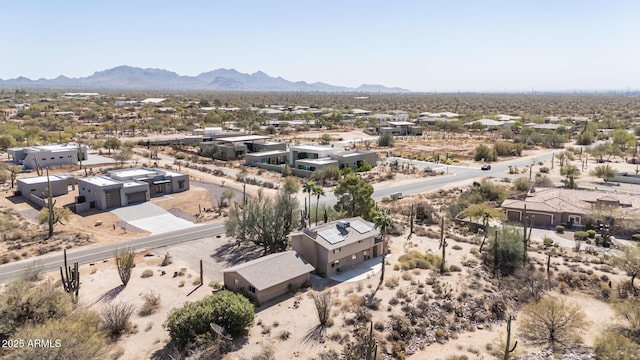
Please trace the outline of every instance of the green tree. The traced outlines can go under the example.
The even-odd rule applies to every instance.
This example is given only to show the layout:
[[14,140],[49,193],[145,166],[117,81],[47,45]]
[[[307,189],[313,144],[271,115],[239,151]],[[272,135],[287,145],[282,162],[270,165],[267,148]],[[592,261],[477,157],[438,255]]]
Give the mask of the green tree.
[[15,139],[13,136],[9,135],[0,135],[0,150],[5,151],[9,148],[14,147],[16,143]]
[[336,181],[340,180],[340,171],[338,166],[333,165],[331,166],[327,166],[313,172],[311,176],[312,180],[321,182],[322,186],[325,186],[327,180],[331,180],[332,179]]
[[605,165],[600,165],[595,167],[590,173],[590,175],[595,176],[602,179],[606,183],[610,179],[616,176],[618,172],[607,164]]
[[131,159],[133,155],[133,150],[129,147],[122,147],[118,152],[114,153],[113,158],[115,160],[120,163],[120,167],[124,166],[124,163]]
[[373,193],[373,186],[360,178],[354,174],[349,174],[343,179],[339,181],[334,191],[337,201],[334,207],[336,211],[340,212],[346,217],[351,217],[360,216],[369,221],[372,219],[375,202],[371,197]]
[[637,292],[634,285],[634,281],[636,277],[640,276],[640,248],[636,247],[625,247],[623,254],[615,259],[616,265],[626,272],[630,279],[631,285],[635,292]]
[[583,310],[577,305],[568,304],[565,300],[561,300],[551,297],[547,297],[536,303],[529,304],[523,308],[519,317],[522,331],[527,337],[536,342],[545,343],[555,346],[562,342],[569,343],[577,341],[577,337],[579,333],[585,331],[589,323]]
[[247,201],[246,205],[241,208],[237,202],[230,209],[228,218],[225,222],[225,228],[227,236],[234,237],[238,243],[250,242],[257,246],[262,247],[264,255],[285,251],[288,245],[288,235],[294,228],[298,221],[298,201],[285,191],[281,190],[276,195],[274,199],[268,198],[259,190],[258,197]]
[[500,228],[495,230],[498,236],[491,236],[491,240],[489,244],[489,250],[482,253],[486,264],[493,264],[494,269],[500,270],[501,273],[507,275],[512,273],[522,265],[522,255],[524,250],[523,237],[523,231],[521,227],[504,225]]
[[614,131],[611,135],[612,142],[615,146],[619,147],[622,152],[625,152],[629,146],[633,146],[635,142],[635,138],[634,134],[629,132],[625,129],[619,129]]
[[108,154],[110,155],[111,154],[111,150],[115,150],[119,149],[121,145],[121,141],[118,138],[114,137],[109,137],[104,141],[103,146],[104,148],[108,149]]
[[572,177],[576,178],[580,175],[580,171],[576,166],[572,165],[568,164],[570,165],[565,165],[561,168],[560,173],[563,176],[568,177]]
[[381,134],[378,139],[378,145],[382,147],[390,147],[394,145],[394,137],[391,133],[387,132]]
[[494,149],[490,148],[484,144],[480,144],[482,145],[478,145],[475,149],[474,158],[475,161],[483,161],[488,162],[497,161],[497,155]]
[[325,133],[320,136],[320,142],[323,144],[329,144],[332,139],[331,135]]
[[168,331],[172,342],[181,349],[194,340],[198,337],[203,336],[212,337],[212,329],[210,324],[214,323],[224,328],[233,336],[244,335],[248,333],[248,328],[253,322],[255,316],[254,305],[245,297],[227,290],[223,290],[194,302],[186,302],[182,307],[173,309],[169,315],[164,325]]

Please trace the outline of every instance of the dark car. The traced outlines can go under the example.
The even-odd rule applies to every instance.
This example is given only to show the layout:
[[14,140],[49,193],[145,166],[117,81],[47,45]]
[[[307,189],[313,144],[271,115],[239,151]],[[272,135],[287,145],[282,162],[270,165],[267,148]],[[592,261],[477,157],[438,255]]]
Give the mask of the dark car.
[[481,170],[491,170],[491,165],[489,164],[484,164],[483,166],[482,164]]

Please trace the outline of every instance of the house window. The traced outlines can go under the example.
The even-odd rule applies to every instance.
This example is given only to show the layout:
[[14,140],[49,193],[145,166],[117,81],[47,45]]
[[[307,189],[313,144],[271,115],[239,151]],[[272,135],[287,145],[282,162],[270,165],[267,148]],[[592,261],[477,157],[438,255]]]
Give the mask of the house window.
[[362,252],[363,256],[367,256],[367,252],[368,253],[366,250]]
[[248,289],[251,293],[255,293],[256,290],[255,287],[251,286],[249,286]]
[[179,182],[178,180],[178,188],[180,189],[184,189],[185,187],[185,182],[184,180],[180,180]]
[[239,284],[239,280],[238,279],[234,279],[234,285],[238,286],[237,285]]
[[569,215],[568,220],[569,222],[574,224],[579,225],[581,224],[581,216],[575,215]]
[[337,253],[341,252],[341,248],[336,248],[338,249],[334,249],[333,252],[334,254]]
[[351,259],[354,260],[358,259],[357,258],[357,255],[355,254],[353,255],[352,255]]

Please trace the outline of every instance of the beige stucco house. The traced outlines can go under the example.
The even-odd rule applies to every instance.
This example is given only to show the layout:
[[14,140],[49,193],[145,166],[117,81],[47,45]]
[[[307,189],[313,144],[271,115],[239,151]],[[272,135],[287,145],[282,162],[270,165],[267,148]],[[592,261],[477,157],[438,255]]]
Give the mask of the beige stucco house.
[[269,255],[223,270],[224,286],[229,290],[240,293],[261,304],[299,288],[310,281],[310,273],[314,270],[313,266],[294,251],[288,251]]
[[[577,225],[585,225],[590,221],[589,217],[596,212],[605,214],[614,212],[619,213],[619,217],[630,219],[640,219],[640,196],[633,194],[625,194],[614,192],[579,190],[556,188],[546,188],[533,190],[524,196],[505,200],[500,206],[505,209],[507,220],[521,222],[523,218],[524,210],[526,205],[527,214],[536,226],[552,226],[571,223]],[[600,222],[607,219],[592,219]],[[605,211],[595,211],[601,208]]]
[[371,258],[381,256],[383,251],[382,239],[378,237],[379,233],[372,223],[366,221],[359,217],[355,217],[331,222],[290,234],[292,249],[297,252],[313,266],[318,274],[324,276],[331,276],[341,271],[345,271]]

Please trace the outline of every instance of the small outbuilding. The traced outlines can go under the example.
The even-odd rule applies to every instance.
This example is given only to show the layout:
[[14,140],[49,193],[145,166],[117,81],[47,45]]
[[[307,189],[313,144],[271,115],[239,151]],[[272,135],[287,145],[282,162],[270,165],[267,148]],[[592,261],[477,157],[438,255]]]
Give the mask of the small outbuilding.
[[314,267],[305,260],[294,250],[269,255],[223,270],[225,288],[235,292],[240,293],[261,304],[299,288],[310,281],[310,273],[314,271]]

